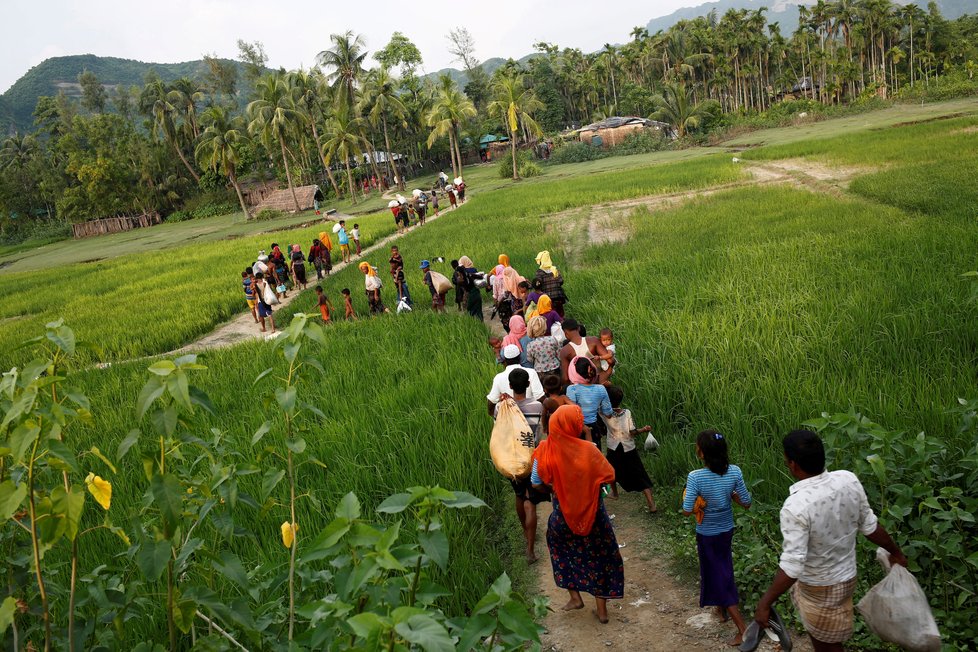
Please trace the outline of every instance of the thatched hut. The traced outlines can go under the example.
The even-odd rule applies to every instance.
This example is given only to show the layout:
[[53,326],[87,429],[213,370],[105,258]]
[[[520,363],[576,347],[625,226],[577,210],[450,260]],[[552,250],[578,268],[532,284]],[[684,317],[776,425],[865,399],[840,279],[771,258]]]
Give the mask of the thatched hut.
[[659,132],[664,138],[673,138],[673,130],[669,124],[634,116],[626,117],[620,117],[616,116],[584,126],[579,130],[578,135],[581,142],[604,148],[609,148],[620,144],[631,134],[649,130]]
[[161,223],[161,216],[155,212],[134,216],[120,216],[93,220],[72,224],[73,234],[75,239],[122,232],[139,228],[143,228]]
[[[266,209],[276,210],[286,212],[295,212],[295,202],[291,191],[286,188],[277,190],[268,195],[262,202],[255,207],[254,214]],[[318,185],[310,185],[295,188],[295,197],[298,201],[300,211],[314,208],[317,202],[324,200],[324,196]]]

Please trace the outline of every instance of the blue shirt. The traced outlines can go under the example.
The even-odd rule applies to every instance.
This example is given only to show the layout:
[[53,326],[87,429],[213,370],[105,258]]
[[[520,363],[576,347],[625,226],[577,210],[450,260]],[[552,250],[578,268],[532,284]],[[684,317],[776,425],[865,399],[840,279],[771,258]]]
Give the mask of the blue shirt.
[[742,503],[749,505],[752,500],[739,467],[731,464],[724,475],[719,475],[706,468],[697,469],[688,474],[685,497],[683,503],[683,511],[691,513],[697,496],[702,496],[707,503],[703,522],[696,525],[697,533],[709,536],[717,535],[730,531],[734,526],[732,503],[732,493],[736,491]]
[[599,412],[607,416],[612,415],[612,408],[606,388],[602,385],[578,385],[567,387],[566,395],[571,401],[581,407],[585,424],[593,424],[597,422]]
[[349,239],[345,228],[342,226],[338,232],[338,243],[341,245],[349,245]]

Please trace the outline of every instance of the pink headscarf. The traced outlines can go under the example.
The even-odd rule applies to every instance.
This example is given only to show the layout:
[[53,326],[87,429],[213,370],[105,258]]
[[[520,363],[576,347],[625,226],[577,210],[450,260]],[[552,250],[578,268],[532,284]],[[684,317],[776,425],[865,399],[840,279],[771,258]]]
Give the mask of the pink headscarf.
[[595,372],[595,377],[597,373],[597,369],[589,359],[581,356],[575,356],[571,361],[568,367],[568,378],[572,384],[591,384],[592,380],[587,379],[579,374],[576,369],[576,364],[578,360],[586,360],[591,367]]
[[517,295],[519,283],[525,280],[513,267],[506,267],[502,273],[502,279],[505,290],[515,297]]
[[503,340],[503,347],[514,343],[522,352],[523,348],[520,343],[520,339],[527,334],[527,328],[523,316],[515,315],[510,318],[509,325],[510,330]]
[[301,245],[295,244],[294,244],[292,248],[293,253],[294,252],[298,252],[301,251],[300,246]]

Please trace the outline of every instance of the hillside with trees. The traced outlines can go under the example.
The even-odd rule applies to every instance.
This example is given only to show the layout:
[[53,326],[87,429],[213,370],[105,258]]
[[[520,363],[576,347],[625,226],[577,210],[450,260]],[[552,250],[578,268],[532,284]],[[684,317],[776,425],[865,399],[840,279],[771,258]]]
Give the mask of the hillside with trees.
[[[315,183],[332,195],[356,202],[365,176],[400,185],[415,171],[450,167],[456,176],[478,155],[477,144],[484,134],[509,135],[513,151],[532,147],[541,136],[615,115],[647,116],[668,122],[681,137],[673,148],[695,143],[732,127],[770,124],[799,112],[813,115],[899,100],[919,101],[978,93],[978,15],[947,20],[933,3],[928,10],[881,0],[838,0],[799,8],[799,28],[788,34],[769,21],[765,9],[728,11],[679,22],[667,31],[653,34],[637,26],[623,45],[607,44],[594,54],[549,43],[536,43],[537,55],[490,69],[475,58],[475,42],[464,26],[449,32],[449,49],[466,74],[462,84],[448,74],[421,78],[421,53],[407,37],[395,32],[387,45],[373,53],[353,31],[330,36],[311,71],[268,71],[262,44],[239,42],[239,62],[211,59],[169,70],[176,78],[153,74],[134,85],[109,85],[96,69],[83,68],[71,83],[75,94],[50,87],[32,109],[32,133],[18,132],[0,142],[0,235],[6,242],[63,230],[72,222],[124,214],[159,213],[173,220],[246,210],[239,183],[273,179],[286,188]],[[113,80],[139,71],[114,59]],[[589,154],[588,147],[570,146],[573,156]],[[509,160],[515,178],[521,166]]]

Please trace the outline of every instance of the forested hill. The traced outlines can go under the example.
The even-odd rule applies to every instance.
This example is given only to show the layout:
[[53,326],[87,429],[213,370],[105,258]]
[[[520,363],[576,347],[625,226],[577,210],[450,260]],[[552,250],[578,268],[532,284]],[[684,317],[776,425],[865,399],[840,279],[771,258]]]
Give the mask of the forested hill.
[[[200,79],[208,68],[203,60],[168,64],[150,63],[113,57],[104,57],[86,54],[50,58],[33,67],[0,97],[0,135],[16,130],[22,132],[32,130],[32,113],[39,97],[56,95],[60,91],[77,98],[81,93],[78,76],[86,70],[94,73],[102,84],[111,88],[120,85],[144,85],[147,74],[154,73],[166,82],[185,77]],[[240,84],[244,63],[235,61],[220,60],[224,63],[230,63],[238,68]]]

